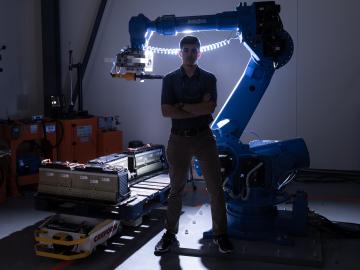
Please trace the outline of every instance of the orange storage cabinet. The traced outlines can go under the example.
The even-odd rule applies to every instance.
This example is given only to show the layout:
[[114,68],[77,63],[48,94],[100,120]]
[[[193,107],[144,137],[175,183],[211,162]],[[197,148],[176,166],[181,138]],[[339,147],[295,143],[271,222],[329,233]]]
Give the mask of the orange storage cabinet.
[[89,117],[87,118],[66,119],[60,120],[61,127],[57,129],[57,134],[61,142],[58,149],[58,160],[63,161],[79,162],[83,163],[95,158],[96,158],[97,154],[97,130],[98,130],[96,117]]

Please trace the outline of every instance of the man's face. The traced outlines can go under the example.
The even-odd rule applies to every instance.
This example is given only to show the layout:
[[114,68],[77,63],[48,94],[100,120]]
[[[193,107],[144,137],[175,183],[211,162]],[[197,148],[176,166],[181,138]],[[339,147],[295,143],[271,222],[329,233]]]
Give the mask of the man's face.
[[200,51],[195,44],[185,44],[181,50],[180,52],[180,56],[182,59],[184,65],[195,65],[197,61],[201,54]]

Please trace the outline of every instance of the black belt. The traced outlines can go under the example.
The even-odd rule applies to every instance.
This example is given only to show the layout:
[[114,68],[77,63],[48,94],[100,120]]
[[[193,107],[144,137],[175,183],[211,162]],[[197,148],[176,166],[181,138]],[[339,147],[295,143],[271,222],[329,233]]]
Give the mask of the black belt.
[[181,128],[173,128],[171,129],[171,133],[177,135],[188,137],[191,137],[196,136],[200,133],[210,128],[207,126],[203,127],[195,128],[179,129]]

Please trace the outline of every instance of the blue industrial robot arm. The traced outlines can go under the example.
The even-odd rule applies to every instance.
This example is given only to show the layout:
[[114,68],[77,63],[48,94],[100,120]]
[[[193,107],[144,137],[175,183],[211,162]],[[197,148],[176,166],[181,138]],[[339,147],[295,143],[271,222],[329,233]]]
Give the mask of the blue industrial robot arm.
[[[256,2],[249,6],[245,3],[238,6],[235,11],[224,12],[213,15],[181,17],[166,15],[151,21],[142,14],[131,18],[129,25],[131,47],[121,51],[118,55],[111,72],[111,76],[133,80],[161,78],[161,76],[146,73],[151,69],[153,60],[147,53],[146,48],[151,37],[154,32],[164,35],[175,35],[179,32],[191,31],[232,30],[238,31],[241,41],[250,53],[251,57],[244,72],[212,124],[211,128],[215,136],[219,152],[219,156],[222,166],[223,186],[226,197],[229,234],[239,237],[260,238],[271,237],[278,238],[279,234],[285,233],[304,233],[306,225],[307,203],[306,194],[300,192],[293,201],[293,213],[284,213],[276,210],[276,205],[281,202],[287,201],[291,198],[283,191],[283,187],[294,177],[296,169],[309,166],[309,155],[303,139],[295,139],[284,141],[262,141],[248,145],[240,142],[240,137],[254,112],[270,82],[275,70],[286,64],[291,58],[293,51],[293,43],[291,37],[284,29],[279,15],[280,6],[271,1],[267,2]],[[262,235],[266,230],[267,236]]]
[[240,137],[257,106],[271,79],[275,69],[280,67],[287,63],[291,57],[293,50],[293,44],[291,38],[284,29],[279,15],[280,7],[270,0],[269,2],[259,2],[249,6],[245,3],[238,6],[235,11],[224,12],[213,15],[181,17],[170,15],[162,16],[153,21],[150,20],[142,14],[131,18],[129,25],[131,47],[118,54],[115,67],[119,67],[122,72],[112,72],[112,76],[130,79],[162,78],[158,76],[149,75],[145,73],[147,62],[145,55],[145,49],[151,37],[154,32],[164,35],[173,35],[188,30],[195,31],[228,30],[235,30],[239,32],[243,44],[249,50],[251,57],[246,69],[212,125],[212,129],[223,134],[216,134],[220,137],[230,133],[236,137]]

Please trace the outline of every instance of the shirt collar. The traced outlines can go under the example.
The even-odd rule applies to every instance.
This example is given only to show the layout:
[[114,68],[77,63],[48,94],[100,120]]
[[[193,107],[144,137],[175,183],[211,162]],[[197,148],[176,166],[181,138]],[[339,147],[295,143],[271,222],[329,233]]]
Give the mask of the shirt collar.
[[[196,65],[196,66],[193,77],[197,77],[197,79],[200,75],[200,69],[198,65]],[[182,65],[179,70],[182,77],[187,77],[187,75],[184,68],[183,67]]]

